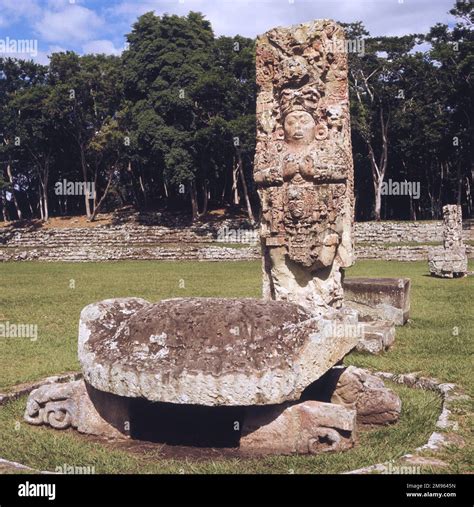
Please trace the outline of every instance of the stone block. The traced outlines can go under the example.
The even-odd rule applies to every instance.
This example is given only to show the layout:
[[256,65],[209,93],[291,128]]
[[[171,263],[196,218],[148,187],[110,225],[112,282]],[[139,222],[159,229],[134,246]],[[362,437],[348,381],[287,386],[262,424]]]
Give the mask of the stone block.
[[465,246],[448,249],[434,248],[429,251],[429,265],[430,275],[443,278],[454,278],[463,277],[468,271],[468,263]]
[[409,317],[410,307],[410,289],[411,283],[409,278],[374,278],[362,277],[360,278],[345,278],[343,282],[344,297],[347,305],[357,310],[359,313],[360,320],[388,320],[397,325],[402,325],[406,323]]
[[395,328],[392,322],[388,321],[378,320],[378,321],[358,323],[361,329],[361,335],[357,344],[356,349],[359,352],[363,352],[377,355],[389,349],[393,344],[395,340]]

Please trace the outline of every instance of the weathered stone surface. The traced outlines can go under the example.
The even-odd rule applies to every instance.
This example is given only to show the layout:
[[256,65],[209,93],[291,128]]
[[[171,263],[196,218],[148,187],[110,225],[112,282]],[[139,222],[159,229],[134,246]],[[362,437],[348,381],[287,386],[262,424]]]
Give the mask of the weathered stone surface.
[[431,275],[444,278],[452,278],[464,276],[468,270],[467,257],[465,252],[465,248],[452,249],[450,250],[433,248],[429,252],[429,267]]
[[446,278],[460,277],[466,275],[468,268],[466,250],[463,242],[462,219],[462,209],[460,205],[447,205],[443,207],[444,233],[443,249],[436,248],[431,250],[429,254],[429,267],[431,275]]
[[129,437],[130,420],[130,400],[125,397],[121,397],[110,393],[99,391],[83,381],[81,388],[78,406],[78,417],[77,430],[82,433],[89,434],[115,439],[123,439]]
[[246,413],[240,441],[240,449],[249,453],[288,454],[316,454],[327,452],[347,450],[353,446],[356,436],[356,411],[342,406],[315,401],[306,401],[301,403],[267,407],[248,407]]
[[261,233],[264,277],[263,286],[264,298],[296,302],[317,313],[328,307],[339,308],[342,304],[341,268],[353,264],[353,170],[350,135],[347,69],[347,54],[333,49],[343,42],[344,32],[340,26],[329,20],[318,20],[313,22],[268,31],[257,39],[256,57],[258,94],[257,101],[257,140],[254,170],[254,177],[262,204]]
[[356,350],[359,352],[363,352],[373,354],[379,354],[389,349],[393,344],[395,340],[395,328],[392,322],[388,321],[378,320],[371,322],[363,322],[359,324],[361,329],[361,336],[357,344]]
[[356,309],[359,314],[359,320],[365,321],[376,320],[387,320],[392,322],[397,325],[402,325],[406,323],[409,317],[410,307],[410,293],[411,283],[409,278],[372,278],[362,277],[360,278],[345,278],[343,284],[345,303],[352,308]]
[[396,422],[399,418],[401,411],[401,401],[397,394],[390,389],[385,387],[384,382],[379,378],[363,369],[352,366],[346,367],[335,367],[328,374],[328,383],[335,386],[330,399],[332,403],[339,404],[348,408],[355,409],[357,413],[357,421],[361,424],[387,424]]
[[289,302],[246,299],[189,298],[165,300],[153,305],[136,297],[104,301],[87,306],[81,313],[78,352],[85,379],[98,390],[128,397],[142,397],[152,401],[207,405],[254,405],[275,404],[298,399],[302,391],[346,355],[357,344],[357,336],[336,333],[340,325],[357,324],[356,314],[347,310],[331,311],[323,317],[314,318],[308,310]]
[[28,398],[24,419],[29,423],[35,425],[48,425],[56,429],[65,429],[72,427],[83,433],[115,439],[127,438],[126,432],[128,416],[128,400],[108,393],[102,393],[89,386],[82,379],[62,384],[47,384],[32,391]]
[[428,457],[416,455],[404,455],[401,459],[402,463],[414,466],[421,467],[433,468],[444,467],[448,467],[449,464],[439,459],[432,457]]

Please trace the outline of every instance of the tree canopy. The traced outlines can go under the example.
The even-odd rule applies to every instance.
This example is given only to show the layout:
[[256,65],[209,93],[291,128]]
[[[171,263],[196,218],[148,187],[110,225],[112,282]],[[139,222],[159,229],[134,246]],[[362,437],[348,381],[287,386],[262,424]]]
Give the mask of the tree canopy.
[[[47,66],[10,58],[0,58],[0,197],[4,220],[83,214],[93,221],[98,212],[130,204],[139,209],[186,210],[195,220],[214,208],[243,209],[253,222],[259,207],[252,176],[255,141],[255,40],[243,37],[215,37],[211,25],[201,13],[157,16],[150,11],[138,18],[127,37],[128,45],[122,56],[82,55],[69,52],[53,53]],[[472,213],[473,88],[472,79],[473,46],[473,5],[461,2],[450,11],[457,19],[453,28],[438,23],[426,34],[409,34],[399,37],[371,37],[361,22],[344,24],[347,39],[364,41],[364,53],[349,53],[349,68],[352,138],[355,169],[356,215],[358,219],[412,219],[439,218],[443,204],[457,202],[463,206],[465,217]],[[421,192],[419,200],[409,196],[383,196],[381,190],[386,179],[420,182]],[[86,186],[83,196],[56,192],[58,181],[93,183],[93,192]],[[418,51],[419,44],[430,45],[427,52]]]

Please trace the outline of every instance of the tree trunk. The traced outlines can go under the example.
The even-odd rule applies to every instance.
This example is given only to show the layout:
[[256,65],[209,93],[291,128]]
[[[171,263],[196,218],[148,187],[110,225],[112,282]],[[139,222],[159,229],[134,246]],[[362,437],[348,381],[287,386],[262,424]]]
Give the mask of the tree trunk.
[[469,177],[466,177],[466,198],[467,212],[467,216],[469,217],[471,216],[472,206],[471,187],[471,183]]
[[375,189],[375,209],[374,207],[375,218],[376,222],[381,220],[381,205],[382,189],[382,185],[383,181],[379,180],[374,183]]
[[228,177],[228,173],[227,168],[226,169],[224,172],[224,181],[223,183],[222,190],[219,203],[220,203],[221,206],[224,206],[226,190],[227,186]]
[[463,180],[461,170],[461,161],[459,161],[457,167],[457,181],[458,185],[457,186],[457,205],[462,205],[462,186]]
[[89,193],[87,183],[87,163],[85,157],[84,147],[81,142],[79,145],[81,160],[81,164],[83,179],[85,186],[85,196],[84,194],[86,215],[89,220],[91,216],[91,212],[89,198]]
[[43,183],[42,187],[43,193],[44,218],[44,222],[49,220],[49,212],[48,193],[49,171],[49,155],[44,162],[43,179]]
[[240,174],[240,178],[243,190],[245,200],[247,209],[248,216],[251,224],[254,225],[255,221],[248,193],[247,185],[245,179],[241,154],[239,149],[237,147],[238,165],[238,170]]
[[192,210],[192,219],[193,221],[197,220],[199,215],[198,208],[197,193],[195,180],[192,181],[190,193]]
[[2,190],[2,213],[3,219],[6,223],[8,220],[7,205],[6,194],[5,190]]
[[41,221],[44,221],[44,217],[43,202],[43,194],[42,187],[40,187],[39,192],[39,203],[40,217]]
[[380,120],[382,143],[382,148],[379,162],[376,161],[375,154],[369,137],[364,140],[368,149],[374,185],[375,195],[374,212],[376,221],[381,221],[381,215],[382,189],[388,162],[388,136],[387,136],[389,120],[389,114],[384,122],[383,111],[381,107],[379,116]]
[[48,203],[47,188],[44,188],[43,191],[43,196],[44,216],[44,220],[46,223],[49,219],[49,208]]
[[140,188],[143,194],[144,202],[144,208],[147,209],[148,209],[148,203],[146,191],[143,180],[142,176],[139,172],[139,180]]
[[203,206],[202,211],[200,214],[201,218],[202,217],[206,216],[208,211],[208,202],[209,198],[208,191],[209,193],[208,187],[208,183],[205,179],[202,187],[203,193]]
[[7,165],[7,173],[11,186],[11,190],[12,198],[18,218],[18,220],[22,220],[22,213],[17,200],[16,197],[16,191],[14,185],[14,180],[12,174],[11,168],[11,164],[10,161]]
[[95,219],[110,189],[111,184],[113,177],[114,171],[114,167],[112,167],[109,173],[108,179],[105,190],[104,191],[99,201],[95,204],[96,202],[97,190],[95,187],[95,192],[94,207],[93,211],[89,220],[92,223]]
[[233,159],[232,174],[232,186],[233,204],[237,206],[240,202],[240,198],[238,190],[238,165],[236,162],[235,156]]
[[94,185],[93,189],[94,193],[92,199],[92,212],[90,221],[93,221],[92,216],[96,216],[97,198],[97,192],[98,168],[96,164],[94,175]]
[[32,219],[34,216],[34,212],[33,207],[31,201],[30,193],[28,192],[26,192],[26,196],[29,209],[31,217]]

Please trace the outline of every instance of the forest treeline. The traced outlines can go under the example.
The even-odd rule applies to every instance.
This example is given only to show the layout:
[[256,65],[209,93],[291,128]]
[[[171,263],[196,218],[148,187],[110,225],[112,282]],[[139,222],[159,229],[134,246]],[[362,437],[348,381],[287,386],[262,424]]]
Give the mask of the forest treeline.
[[[258,217],[258,201],[252,177],[255,142],[255,40],[243,37],[215,37],[210,23],[200,13],[190,12],[187,16],[143,14],[133,26],[122,56],[90,55],[79,56],[73,52],[53,53],[47,66],[19,59],[0,58],[0,195],[3,220],[11,220],[85,214],[93,221],[99,211],[110,211],[128,204],[142,210],[187,210],[196,220],[214,208],[239,208],[247,212],[251,220]],[[451,27],[438,23],[426,34],[413,34],[400,37],[371,37],[361,22],[345,24],[347,40],[364,40],[363,53],[349,53],[349,67],[352,139],[355,168],[356,215],[358,219],[439,219],[443,203],[461,203],[465,217],[472,213],[473,86],[472,79],[473,48],[473,8],[470,2],[458,2],[451,11],[457,22]],[[421,195],[383,195],[382,184],[388,180],[418,182]],[[416,51],[424,43],[427,52]]]

